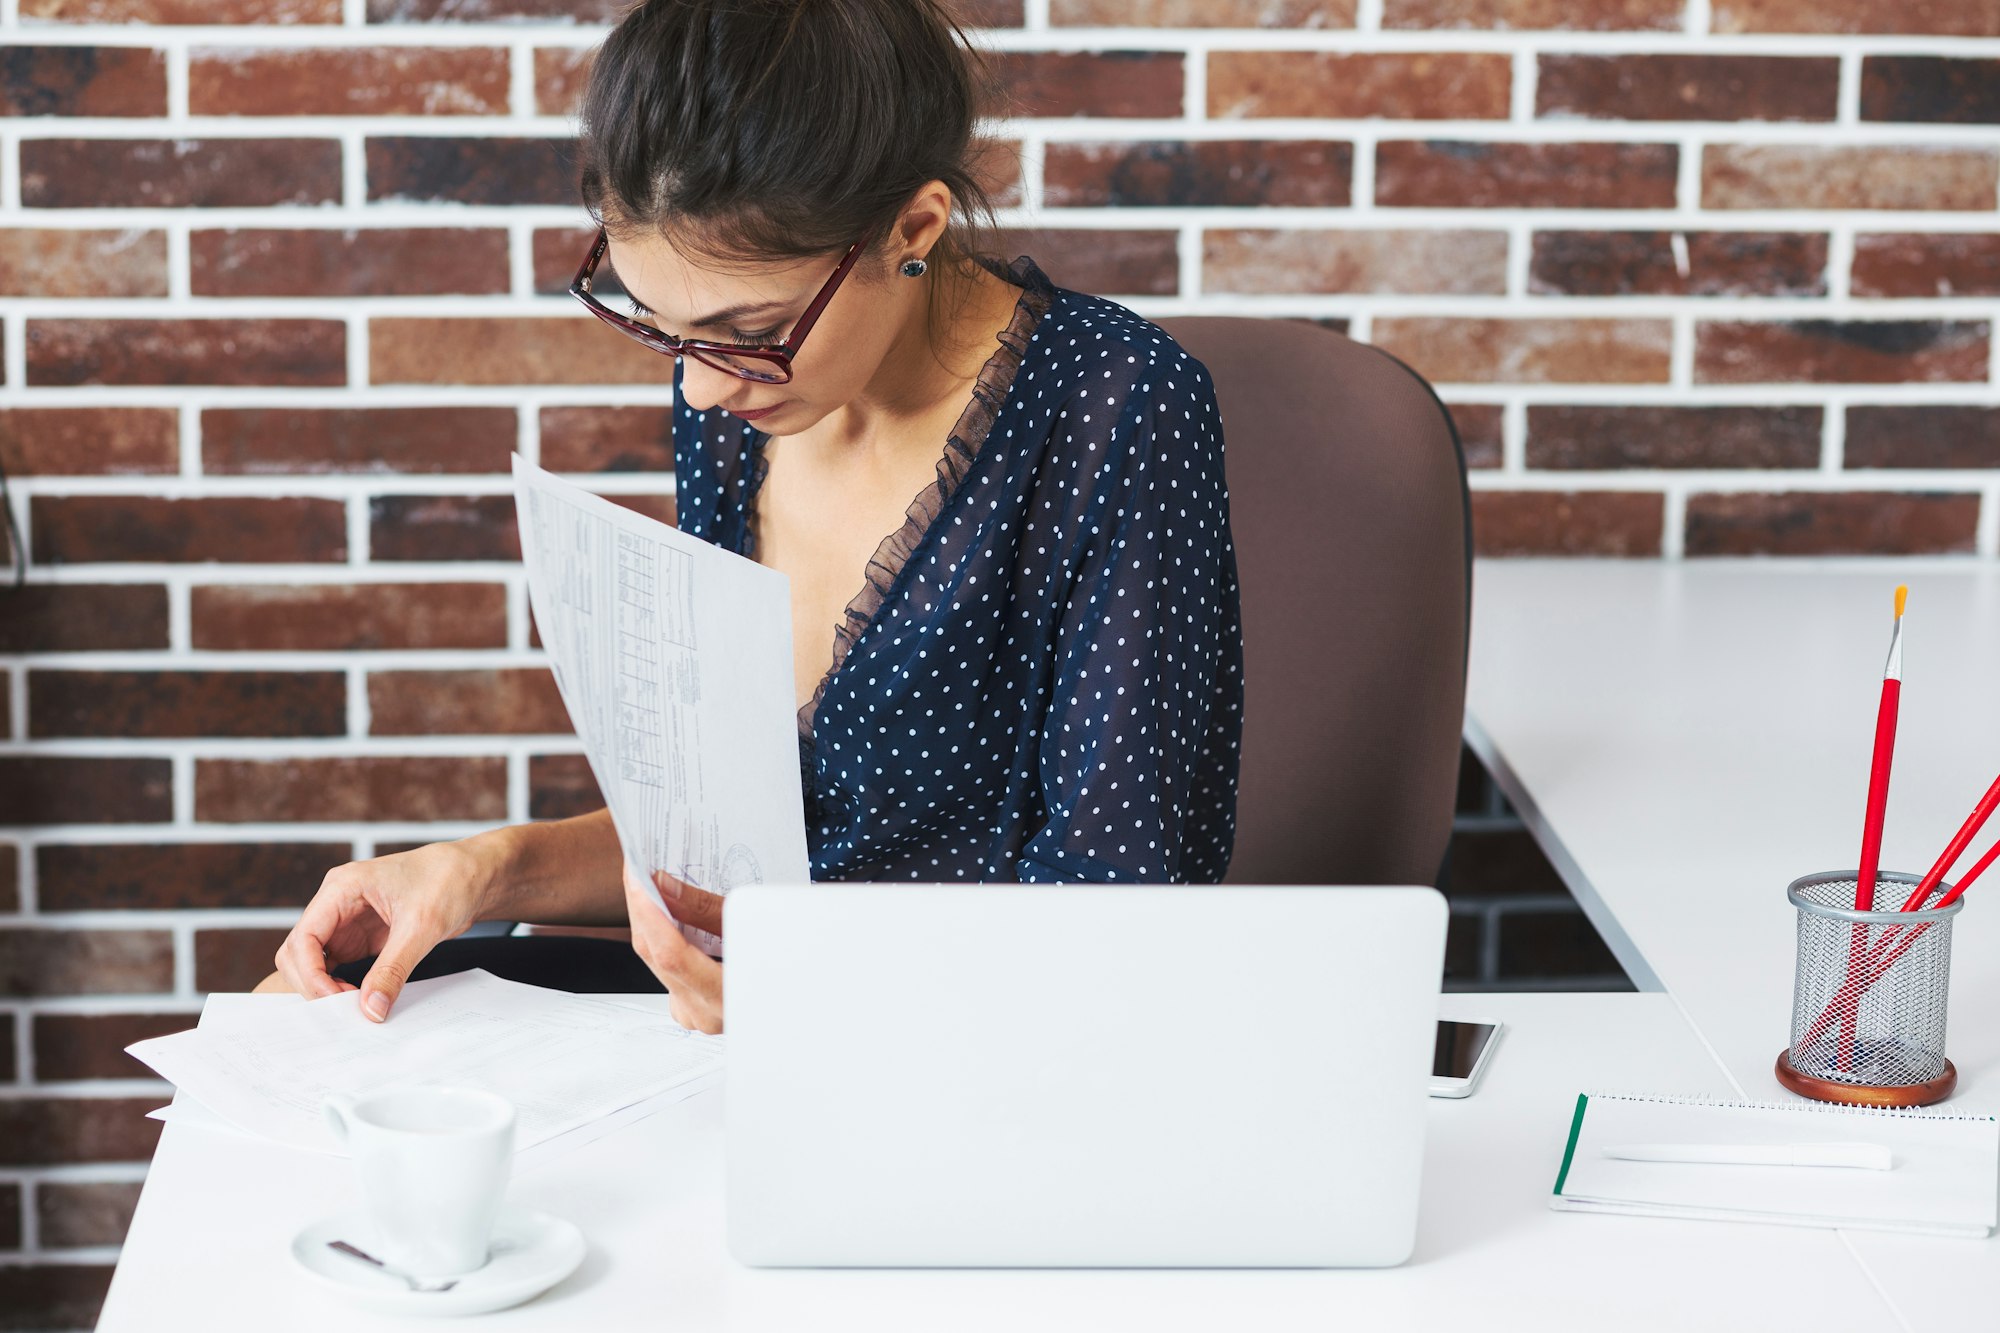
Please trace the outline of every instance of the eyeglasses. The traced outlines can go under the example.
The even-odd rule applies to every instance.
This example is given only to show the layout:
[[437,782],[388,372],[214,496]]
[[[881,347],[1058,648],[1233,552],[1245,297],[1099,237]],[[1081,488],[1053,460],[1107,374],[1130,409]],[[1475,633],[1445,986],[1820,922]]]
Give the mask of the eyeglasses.
[[871,238],[865,234],[848,251],[782,343],[767,345],[748,345],[679,338],[610,309],[591,294],[594,275],[608,249],[608,233],[601,227],[590,251],[570,285],[569,292],[597,318],[650,349],[672,357],[691,356],[703,364],[745,380],[771,384],[787,383],[793,378],[792,363],[802,343]]

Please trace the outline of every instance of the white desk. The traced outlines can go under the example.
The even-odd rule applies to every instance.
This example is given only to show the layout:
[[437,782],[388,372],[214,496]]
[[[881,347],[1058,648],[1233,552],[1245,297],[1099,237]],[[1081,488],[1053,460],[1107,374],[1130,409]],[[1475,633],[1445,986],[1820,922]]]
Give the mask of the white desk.
[[[1882,865],[1922,873],[1996,774],[2000,757],[2000,568],[1918,562],[1636,563],[1483,562],[1476,574],[1469,734],[1605,936],[1642,985],[1661,986],[1680,1004],[1740,1089],[1756,1099],[1786,1097],[1771,1068],[1788,1035],[1795,921],[1783,890],[1797,875],[1855,865],[1894,584],[1907,581],[1906,671]],[[1912,1328],[1942,1329],[1989,1321],[2000,1300],[2000,1242],[1946,1246],[1855,1232],[1852,1241]],[[1955,929],[1949,1049],[1962,1079],[1953,1105],[1988,1110],[2000,1104],[2000,880],[1973,891]]]
[[[577,1275],[530,1305],[478,1320],[492,1330],[706,1330],[1019,1333],[1023,1330],[1143,1329],[1148,1333],[1354,1329],[1698,1329],[1726,1309],[1734,1326],[1789,1327],[1801,1286],[1838,1288],[1841,1299],[1816,1312],[1815,1326],[1875,1333],[1896,1326],[1885,1303],[1852,1274],[1853,1261],[1834,1232],[1557,1214],[1546,1207],[1576,1091],[1587,1087],[1727,1092],[1726,1082],[1667,997],[1656,995],[1447,996],[1448,1014],[1500,1016],[1512,1025],[1484,1087],[1472,1100],[1432,1103],[1418,1250],[1409,1266],[1379,1271],[767,1271],[739,1267],[724,1253],[720,1094],[710,1092],[545,1165],[515,1184],[512,1199],[577,1220],[592,1241],[592,1254]],[[437,1333],[435,1321],[361,1320],[292,1273],[284,1248],[296,1228],[349,1201],[345,1163],[268,1148],[195,1126],[166,1127],[99,1326],[103,1333],[256,1330]]]
[[[1212,1329],[1667,1329],[1789,1327],[1952,1330],[1980,1326],[2000,1304],[1997,1242],[1918,1241],[1858,1233],[1553,1214],[1545,1206],[1575,1091],[1590,1088],[1782,1097],[1769,1066],[1785,1041],[1793,927],[1782,889],[1795,875],[1853,862],[1894,568],[1550,563],[1481,566],[1477,585],[1470,730],[1605,935],[1651,994],[1447,996],[1446,1013],[1498,1015],[1515,1025],[1484,1089],[1469,1102],[1433,1103],[1418,1254],[1407,1268],[1372,1272],[767,1272],[738,1268],[722,1251],[719,1098],[711,1094],[594,1144],[518,1182],[516,1199],[576,1219],[595,1247],[580,1274],[535,1303],[481,1322],[507,1329],[831,1330]],[[103,1330],[371,1329],[290,1274],[283,1247],[298,1226],[346,1202],[343,1168],[181,1125],[163,1135],[100,1325]],[[2000,695],[1987,686],[2000,659],[2000,571],[1921,566],[1900,571],[1913,585],[1909,671],[1885,865],[1923,867],[2000,764]],[[1964,1081],[1960,1104],[2000,1102],[2000,1031],[1976,1016],[2000,1013],[1996,934],[1974,901],[1956,939],[1953,1054]]]

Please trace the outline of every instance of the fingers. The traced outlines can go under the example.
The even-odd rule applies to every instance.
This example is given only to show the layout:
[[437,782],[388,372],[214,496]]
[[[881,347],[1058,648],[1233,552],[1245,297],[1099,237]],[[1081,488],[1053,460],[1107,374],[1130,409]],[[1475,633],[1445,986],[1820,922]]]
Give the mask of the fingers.
[[330,974],[325,956],[325,945],[316,928],[314,906],[309,906],[306,914],[287,936],[274,957],[274,964],[286,987],[310,999],[338,993],[341,986]]
[[722,934],[722,897],[693,886],[663,871],[655,871],[654,880],[670,911],[676,920],[718,936]]
[[400,992],[416,966],[428,953],[439,937],[431,932],[398,924],[399,928],[392,928],[389,938],[363,980],[361,1008],[366,1016],[376,1022],[385,1021]]

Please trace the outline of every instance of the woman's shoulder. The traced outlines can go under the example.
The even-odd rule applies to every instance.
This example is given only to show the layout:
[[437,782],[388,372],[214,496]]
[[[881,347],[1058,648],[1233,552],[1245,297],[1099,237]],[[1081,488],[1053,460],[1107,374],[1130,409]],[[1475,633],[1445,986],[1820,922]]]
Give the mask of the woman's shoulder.
[[1213,401],[1213,388],[1206,368],[1159,326],[1114,300],[1053,286],[1048,312],[1035,330],[1022,372],[1032,377],[1045,403],[1061,404],[1081,393],[1107,393],[1129,408],[1157,407],[1168,404],[1205,405]]

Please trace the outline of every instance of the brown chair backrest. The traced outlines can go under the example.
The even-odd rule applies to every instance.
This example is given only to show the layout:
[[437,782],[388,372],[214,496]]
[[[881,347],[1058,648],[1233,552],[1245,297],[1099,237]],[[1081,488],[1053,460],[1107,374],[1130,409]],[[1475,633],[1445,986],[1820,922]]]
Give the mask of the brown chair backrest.
[[1337,333],[1298,320],[1203,317],[1166,320],[1162,326],[1212,372],[1221,411],[1244,625],[1246,698],[1236,841],[1229,883],[1435,883],[1447,845],[1460,755],[1470,594],[1469,508],[1463,458],[1451,420],[1427,383],[1398,360]]

